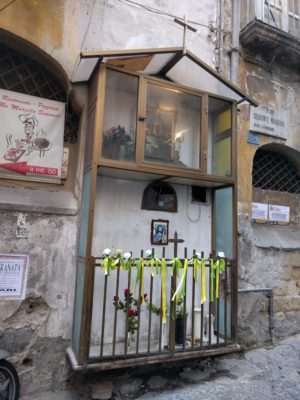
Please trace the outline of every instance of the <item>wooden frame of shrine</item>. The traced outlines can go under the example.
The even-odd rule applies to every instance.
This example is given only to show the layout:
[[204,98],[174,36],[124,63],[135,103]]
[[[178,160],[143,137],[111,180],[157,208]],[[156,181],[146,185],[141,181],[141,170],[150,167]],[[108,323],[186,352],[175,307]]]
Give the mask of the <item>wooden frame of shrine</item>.
[[[82,54],[77,76],[73,81],[88,81],[89,89],[88,122],[82,195],[81,218],[77,263],[77,281],[72,346],[67,350],[72,366],[76,370],[87,368],[108,369],[228,353],[237,350],[237,213],[236,184],[236,134],[237,104],[243,101],[255,102],[191,53],[182,48],[114,52],[91,52]],[[132,219],[123,220],[133,207],[134,197],[144,195],[140,188],[156,181],[162,181],[175,185],[180,194],[183,188],[188,191],[190,186],[202,186],[210,195],[210,205],[193,205],[185,199],[181,202],[189,213],[188,207],[198,207],[199,217],[194,219],[189,216],[181,223],[180,211],[163,218],[146,210],[136,211],[137,229],[133,228]],[[170,219],[168,246],[152,246],[149,239],[152,219]],[[184,239],[178,238],[177,225],[191,232]],[[113,205],[120,196],[117,211],[109,215],[109,201]],[[196,236],[204,222],[207,234]],[[201,210],[205,210],[208,218],[202,223]],[[127,247],[125,253],[116,246],[123,245],[123,239]],[[144,227],[146,216],[149,220],[149,227]],[[148,139],[148,133],[155,136],[153,140]],[[212,85],[206,88],[203,79]],[[161,140],[161,131],[168,140]]]

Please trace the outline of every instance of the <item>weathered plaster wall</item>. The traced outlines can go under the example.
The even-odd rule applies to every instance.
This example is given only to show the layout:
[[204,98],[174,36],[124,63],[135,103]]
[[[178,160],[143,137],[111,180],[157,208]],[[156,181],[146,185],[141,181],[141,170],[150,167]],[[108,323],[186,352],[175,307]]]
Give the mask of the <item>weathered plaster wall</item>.
[[[187,246],[190,252],[194,249],[200,252],[204,251],[206,258],[211,251],[211,204],[205,205],[191,202],[191,186],[181,185],[172,185],[177,194],[178,204],[178,212],[174,213],[159,211],[141,210],[143,191],[150,182],[130,181],[105,177],[98,177],[97,184],[97,190],[92,255],[100,256],[105,248],[116,249],[120,248],[126,251],[132,251],[135,257],[139,256],[141,250],[151,249],[152,245],[150,240],[151,224],[151,219],[163,219],[169,221],[169,237],[173,237],[175,230],[181,238],[187,242],[179,246],[180,252],[179,256],[183,257],[183,247]],[[166,257],[173,257],[173,246],[170,242],[166,249]],[[161,246],[154,246],[160,257],[161,254]],[[122,214],[118,213],[122,208]]]
[[[24,301],[14,301],[0,300],[0,346],[10,351],[21,378],[22,393],[39,391],[41,387],[45,389],[53,389],[61,384],[65,376],[64,371],[66,367],[65,349],[70,344],[72,330],[76,272],[76,258],[78,223],[78,205],[80,198],[85,134],[85,111],[87,95],[87,87],[76,84],[69,99],[80,118],[77,143],[65,145],[70,149],[68,178],[60,184],[51,184],[0,179],[0,254],[27,254],[30,258],[26,297]],[[26,221],[29,237],[22,239],[16,239],[16,212],[27,213]],[[52,63],[48,59],[47,68],[52,72]]]
[[[239,116],[238,159],[239,262],[239,287],[244,288],[254,287],[259,288],[268,287],[274,290],[274,311],[275,325],[274,334],[276,339],[299,333],[300,319],[300,202],[299,195],[266,191],[252,188],[252,164],[255,153],[259,146],[247,143],[247,134],[249,130],[249,106],[241,106]],[[300,90],[297,72],[274,65],[257,65],[245,62],[240,58],[240,84],[245,86],[245,90],[261,104],[288,111],[288,137],[286,141],[259,134],[260,146],[272,143],[279,143],[290,147],[296,150],[300,151],[299,128],[300,122],[299,118]],[[255,343],[269,340],[268,302],[264,294],[243,294],[239,294],[239,330],[240,340],[247,343]],[[251,223],[251,201],[291,206],[291,220],[289,226],[261,226]]]
[[[148,48],[181,46],[183,38],[183,28],[174,22],[174,18],[156,13],[134,5],[116,0],[76,0],[54,0],[49,3],[42,1],[20,0],[9,5],[0,12],[0,26],[5,29],[31,42],[49,54],[59,62],[70,76],[73,71],[81,51],[87,50]],[[216,26],[216,15],[217,9],[216,2],[190,0],[189,2],[160,0],[144,0],[139,3],[143,6],[148,6],[179,17],[186,15],[187,19],[195,21],[200,25],[195,25],[197,33],[187,32],[187,47],[205,61],[212,65],[215,61],[214,49],[216,40],[216,34],[210,30],[209,25]]]
[[0,253],[28,254],[30,258],[26,299],[22,301],[0,301],[0,346],[14,353],[14,359],[17,363],[22,383],[22,390],[33,392],[41,387],[51,389],[60,382],[63,376],[64,360],[64,351],[71,338],[74,296],[76,260],[75,256],[77,225],[78,221],[76,216],[71,217],[33,213],[27,213],[27,225],[29,237],[17,239],[15,234],[16,228],[16,217],[14,212],[1,212],[0,217],[1,234],[0,247]]

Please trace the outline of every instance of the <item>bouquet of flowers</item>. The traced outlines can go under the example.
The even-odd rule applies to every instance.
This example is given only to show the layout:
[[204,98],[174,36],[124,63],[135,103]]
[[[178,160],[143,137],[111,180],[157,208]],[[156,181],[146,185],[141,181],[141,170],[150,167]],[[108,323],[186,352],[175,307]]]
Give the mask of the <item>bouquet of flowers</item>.
[[[128,329],[127,327],[128,333],[134,334],[138,327],[138,318],[139,314],[138,303],[138,299],[134,298],[133,294],[128,287],[124,291],[124,300],[122,301],[119,297],[115,296],[113,298],[113,304],[118,310],[122,310],[127,316],[128,320]],[[151,305],[151,309],[147,297],[147,292],[144,295],[144,302],[147,304],[147,308],[151,310],[154,314],[159,315],[160,313],[160,308],[153,304]]]

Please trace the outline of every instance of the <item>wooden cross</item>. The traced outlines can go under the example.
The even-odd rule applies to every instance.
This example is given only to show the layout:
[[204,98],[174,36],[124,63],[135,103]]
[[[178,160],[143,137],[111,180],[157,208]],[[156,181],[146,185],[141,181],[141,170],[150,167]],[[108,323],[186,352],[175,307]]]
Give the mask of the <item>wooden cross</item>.
[[183,48],[184,54],[186,51],[186,37],[187,29],[191,30],[191,31],[195,32],[198,30],[196,29],[190,25],[188,25],[186,15],[184,15],[184,19],[175,18],[174,21],[180,25],[184,27],[183,36]]
[[177,230],[176,232],[175,230],[174,237],[174,238],[168,240],[169,242],[174,243],[174,257],[177,257],[177,249],[178,243],[183,243],[184,241],[183,239],[179,239],[178,236]]

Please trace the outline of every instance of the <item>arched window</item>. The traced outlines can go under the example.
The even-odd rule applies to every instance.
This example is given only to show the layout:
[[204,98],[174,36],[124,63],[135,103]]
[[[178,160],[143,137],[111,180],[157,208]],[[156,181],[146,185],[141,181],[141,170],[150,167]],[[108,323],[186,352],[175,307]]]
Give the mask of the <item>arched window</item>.
[[177,212],[177,196],[175,191],[172,186],[166,183],[156,182],[148,185],[144,191],[143,196],[142,205],[142,209],[151,210],[173,212]]
[[38,62],[0,43],[0,88],[25,94],[68,103],[67,104],[66,113],[66,119],[64,137],[65,142],[75,143],[77,139],[77,135],[79,123],[79,119],[69,103],[66,94],[63,88],[57,79],[52,75]]
[[256,151],[253,162],[252,179],[253,177],[253,186],[258,188],[275,191],[294,193],[300,193],[300,175],[299,170],[289,158],[279,152],[266,148],[261,148]]

